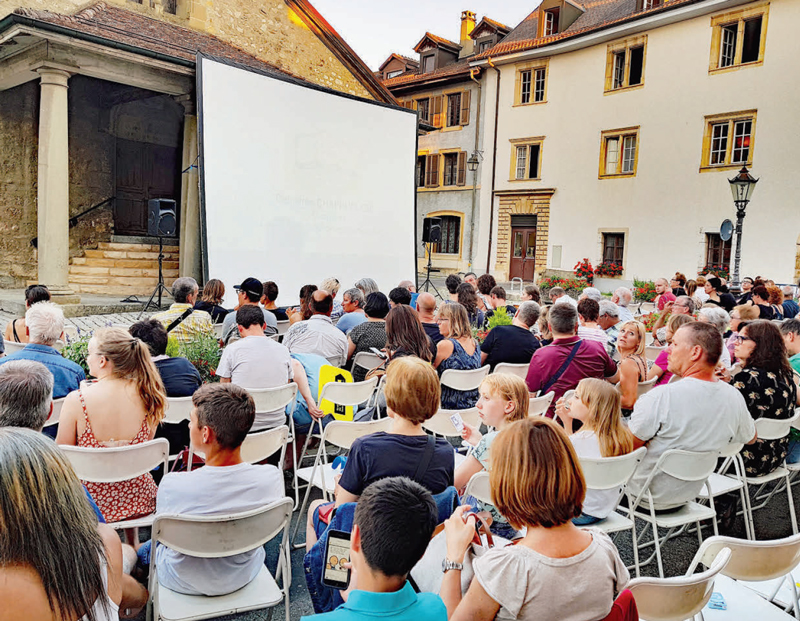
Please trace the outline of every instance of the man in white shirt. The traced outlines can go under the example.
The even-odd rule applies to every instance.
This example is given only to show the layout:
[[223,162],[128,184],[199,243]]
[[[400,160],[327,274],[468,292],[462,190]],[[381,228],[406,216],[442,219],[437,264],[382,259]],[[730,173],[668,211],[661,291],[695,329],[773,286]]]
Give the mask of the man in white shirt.
[[627,307],[630,303],[632,299],[632,294],[629,288],[623,287],[619,287],[613,293],[611,301],[617,305],[619,310],[619,319],[623,322],[631,321],[634,320],[633,315]]
[[[192,444],[206,455],[205,467],[186,473],[172,473],[165,475],[159,486],[156,513],[189,516],[207,516],[231,514],[255,509],[285,497],[283,477],[278,469],[271,465],[250,465],[242,461],[240,448],[256,416],[253,398],[242,388],[229,384],[205,384],[193,396],[193,408],[189,427]],[[230,593],[244,587],[256,577],[264,564],[265,554],[263,547],[232,556],[219,558],[202,558],[187,556],[163,546],[157,546],[156,561],[159,583],[165,587],[184,594],[214,596]],[[149,542],[139,549],[139,563],[149,562]]]
[[552,287],[549,292],[549,296],[551,301],[553,305],[567,303],[571,305],[577,309],[577,301],[568,295],[562,287]]
[[[629,484],[629,490],[633,496],[639,494],[647,478],[661,455],[668,449],[680,449],[699,452],[720,450],[730,443],[754,443],[756,439],[755,425],[742,396],[732,385],[716,380],[715,370],[723,345],[720,333],[711,325],[693,321],[681,327],[675,334],[669,351],[668,370],[682,377],[682,381],[656,388],[637,400],[629,425],[634,437],[634,448],[646,446],[648,451]],[[657,509],[671,509],[697,497],[703,482],[683,482],[660,472],[649,486]]]
[[333,305],[333,299],[329,292],[322,290],[316,290],[312,295],[309,305],[312,316],[307,320],[299,322],[290,327],[284,338],[283,343],[292,354],[300,354],[304,353],[317,354],[327,359],[331,365],[342,368],[347,360],[348,346],[348,338],[334,326],[330,318]]
[[[233,342],[224,349],[217,371],[222,383],[232,383],[247,389],[273,388],[285,385],[293,379],[293,368],[289,350],[283,345],[264,335],[264,319],[262,310],[258,305],[246,304],[235,313],[238,330],[241,338]],[[259,431],[285,424],[285,414],[282,409],[272,412],[258,412],[251,431]]]

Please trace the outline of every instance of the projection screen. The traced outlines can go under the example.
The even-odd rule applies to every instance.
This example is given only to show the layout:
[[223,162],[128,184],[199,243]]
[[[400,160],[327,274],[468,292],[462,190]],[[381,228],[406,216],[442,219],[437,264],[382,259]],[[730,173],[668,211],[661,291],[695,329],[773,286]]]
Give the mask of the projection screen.
[[250,276],[276,282],[280,290],[278,305],[297,304],[300,287],[305,284],[318,284],[329,275],[339,279],[342,292],[362,277],[372,277],[385,293],[405,279],[416,280],[415,217],[416,115],[408,110],[356,98],[279,75],[263,74],[198,56],[198,106],[200,135],[201,223],[205,279],[218,278],[226,285],[225,305],[229,308],[237,303],[233,286]]

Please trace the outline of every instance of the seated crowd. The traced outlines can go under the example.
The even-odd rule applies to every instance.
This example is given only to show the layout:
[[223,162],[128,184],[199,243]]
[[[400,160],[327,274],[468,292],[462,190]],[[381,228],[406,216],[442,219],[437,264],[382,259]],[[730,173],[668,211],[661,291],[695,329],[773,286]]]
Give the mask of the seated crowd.
[[[535,285],[526,286],[516,306],[490,274],[446,278],[449,299],[441,301],[405,280],[384,294],[370,277],[342,290],[336,277],[302,287],[298,308],[280,308],[278,284],[248,276],[236,287],[237,307],[224,309],[225,284],[211,279],[202,290],[193,278],[176,279],[171,308],[125,328],[98,328],[89,340],[86,365],[93,380],[55,348],[66,327],[63,312],[41,285],[26,289],[26,315],[7,324],[5,340],[27,344],[22,351],[0,358],[0,574],[0,597],[19,618],[100,619],[135,616],[149,598],[142,579],[153,562],[161,586],[186,595],[224,596],[250,584],[265,563],[264,548],[221,558],[198,558],[140,540],[137,528],[124,529],[124,544],[107,524],[150,515],[220,516],[257,509],[287,496],[293,459],[250,465],[241,455],[248,434],[290,424],[297,455],[310,435],[335,419],[318,402],[326,366],[351,373],[354,382],[382,376],[375,408],[354,408],[357,421],[389,417],[384,430],[357,438],[350,447],[330,502],[312,501],[305,516],[307,578],[315,609],[331,618],[602,620],[630,577],[613,541],[596,525],[616,510],[624,489],[589,490],[580,460],[615,457],[647,449],[626,490],[633,498],[648,490],[655,510],[673,512],[697,497],[704,482],[681,481],[654,470],[661,454],[670,449],[718,452],[737,442],[748,477],[769,474],[786,462],[800,462],[800,441],[757,438],[757,418],[790,419],[799,403],[800,321],[792,287],[781,290],[770,281],[746,278],[737,298],[720,277],[658,279],[650,334],[628,288],[620,287],[609,298],[590,286],[576,299],[557,286],[543,296]],[[163,436],[174,456],[190,445],[204,460],[190,472],[148,473],[114,484],[78,480],[59,446],[97,449],[138,445]],[[322,546],[342,524],[350,534],[350,585],[334,597],[321,597]],[[206,384],[188,358],[167,355],[170,337],[183,345],[206,338],[222,347],[216,383]],[[442,410],[468,411],[476,407],[480,425],[461,421],[450,437],[469,450],[460,457],[449,440],[431,435],[424,426]],[[486,516],[490,532],[517,545],[500,545],[473,560],[467,573],[465,558],[475,534],[476,516]],[[262,413],[249,391],[276,388],[296,384],[298,400],[290,407]],[[434,592],[416,592],[417,577],[428,563],[435,536],[444,538]],[[493,371],[467,388],[454,387],[441,376],[447,371],[480,370]],[[164,423],[170,398],[192,397],[188,421]],[[466,493],[471,479],[487,471],[492,503]],[[536,395],[553,397],[543,417],[528,412]],[[495,325],[479,342],[477,329],[506,314],[512,323]],[[383,360],[377,368],[363,367],[363,355],[379,353]],[[48,424],[56,399],[62,399],[57,424]],[[718,501],[735,515],[737,496]]]

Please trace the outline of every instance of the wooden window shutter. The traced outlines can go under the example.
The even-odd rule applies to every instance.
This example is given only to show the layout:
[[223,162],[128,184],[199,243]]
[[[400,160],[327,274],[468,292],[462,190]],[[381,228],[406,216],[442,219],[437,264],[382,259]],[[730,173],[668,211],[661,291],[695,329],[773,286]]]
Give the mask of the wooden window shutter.
[[464,186],[466,181],[466,160],[467,152],[461,151],[458,155],[457,186]]
[[461,126],[465,126],[469,124],[470,108],[470,99],[471,91],[466,90],[462,92],[461,102],[460,123]]
[[426,180],[426,187],[439,187],[439,154],[427,155]]
[[439,128],[443,127],[444,115],[442,114],[443,96],[439,95],[432,98],[433,106],[433,111],[432,126]]

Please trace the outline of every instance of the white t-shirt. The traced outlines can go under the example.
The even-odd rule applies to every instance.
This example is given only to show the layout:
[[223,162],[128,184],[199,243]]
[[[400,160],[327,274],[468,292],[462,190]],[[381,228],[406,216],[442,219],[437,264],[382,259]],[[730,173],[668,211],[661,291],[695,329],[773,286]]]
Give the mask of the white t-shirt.
[[[678,382],[657,387],[638,398],[628,428],[639,439],[647,442],[647,452],[629,484],[629,490],[634,497],[639,493],[660,456],[668,449],[679,449],[691,451],[719,451],[731,442],[746,443],[753,439],[755,432],[754,422],[739,391],[726,383],[705,381],[693,378],[685,378]],[[659,508],[675,507],[695,498],[702,486],[703,482],[683,482],[661,472],[654,479],[650,487],[655,506]]]
[[[274,388],[285,385],[294,378],[289,350],[269,337],[256,335],[251,335],[230,344],[224,349],[217,371],[218,376],[231,379],[232,383],[247,389]],[[262,430],[285,424],[285,413],[283,409],[270,412],[257,412],[251,432]]]
[[564,294],[555,300],[554,305],[567,303],[572,305],[573,307],[577,308],[577,301],[568,295]]
[[[616,489],[604,490],[591,490],[587,489],[582,512],[587,515],[603,519],[607,517],[616,507],[622,491],[621,487]],[[569,437],[578,456],[593,459],[602,458],[599,442],[595,431],[580,430]]]
[[581,339],[586,340],[596,341],[606,345],[608,342],[608,334],[603,330],[599,328],[589,328],[579,325],[577,334]]
[[[156,511],[158,515],[170,514],[198,516],[224,515],[256,509],[285,496],[283,477],[275,466],[243,464],[222,467],[206,466],[190,472],[166,474],[158,487]],[[229,557],[217,558],[202,558],[187,556],[159,544],[156,554],[156,565],[159,583],[168,588],[184,594],[216,596],[230,593],[243,587],[255,578],[264,563],[265,553],[263,547]]]

